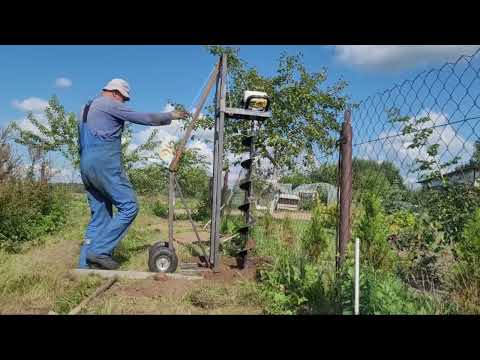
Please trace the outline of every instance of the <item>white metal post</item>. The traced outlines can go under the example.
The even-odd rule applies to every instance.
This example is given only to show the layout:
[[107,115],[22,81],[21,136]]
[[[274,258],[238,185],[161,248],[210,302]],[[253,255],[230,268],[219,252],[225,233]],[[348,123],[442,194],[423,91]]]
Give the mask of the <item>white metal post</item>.
[[360,281],[360,241],[357,237],[355,240],[355,279],[354,277],[355,284],[354,305],[354,314],[357,315],[359,314],[359,303]]

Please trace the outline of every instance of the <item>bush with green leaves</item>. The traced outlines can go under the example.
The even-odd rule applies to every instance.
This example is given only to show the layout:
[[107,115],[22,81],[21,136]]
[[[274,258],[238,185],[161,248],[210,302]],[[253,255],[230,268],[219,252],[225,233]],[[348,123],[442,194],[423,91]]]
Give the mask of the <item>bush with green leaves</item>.
[[324,254],[329,252],[329,245],[334,243],[335,228],[337,215],[337,205],[329,206],[324,205],[321,201],[317,201],[312,213],[311,221],[302,238],[302,246],[307,256],[312,259],[318,259],[322,253]]
[[[391,272],[378,271],[370,267],[366,266],[362,268],[360,280],[360,313],[367,315],[421,315],[434,314],[437,312],[434,302],[429,297],[414,294],[402,281]],[[350,289],[345,292],[351,294],[353,289]],[[349,281],[348,284],[353,286],[353,282]]]
[[194,221],[208,221],[211,217],[211,207],[209,201],[209,193],[208,191],[204,191],[198,194],[199,199],[197,207],[192,213],[192,217]]
[[419,195],[419,201],[421,208],[425,211],[440,224],[442,231],[444,231],[446,241],[456,243],[461,243],[464,226],[478,207],[480,203],[480,189],[467,184],[449,184],[439,189],[424,190]]
[[361,205],[363,211],[357,227],[354,231],[354,236],[361,240],[361,251],[366,263],[372,266],[376,269],[392,270],[394,265],[393,260],[393,254],[392,249],[388,240],[388,226],[385,212],[379,195],[371,191],[367,191],[362,197]]
[[153,202],[152,207],[152,211],[156,217],[157,216],[163,218],[167,218],[168,216],[168,203],[167,205],[164,201],[158,200],[157,200]]
[[265,307],[265,312],[269,314],[282,314],[321,313],[326,314],[335,312],[335,307],[332,301],[334,297],[332,282],[332,273],[321,269],[307,260],[297,252],[284,250],[281,254],[277,254],[273,268],[260,272],[260,289]]
[[457,245],[458,260],[453,269],[451,278],[450,287],[459,305],[462,313],[480,314],[480,208],[478,208],[465,226],[462,236],[462,241]]
[[459,251],[461,258],[467,261],[475,259],[480,261],[480,208],[477,208],[473,214],[471,218],[467,223],[464,228],[462,236],[462,241],[460,242]]
[[299,203],[299,209],[305,211],[309,211],[313,209],[315,205],[316,201],[310,198],[303,198],[305,199],[301,199]]
[[22,243],[33,240],[37,240],[44,235],[55,232],[58,228],[65,224],[66,218],[68,214],[69,195],[49,184],[37,182],[21,181],[8,181],[0,184],[0,245],[8,250],[13,251],[19,250]]

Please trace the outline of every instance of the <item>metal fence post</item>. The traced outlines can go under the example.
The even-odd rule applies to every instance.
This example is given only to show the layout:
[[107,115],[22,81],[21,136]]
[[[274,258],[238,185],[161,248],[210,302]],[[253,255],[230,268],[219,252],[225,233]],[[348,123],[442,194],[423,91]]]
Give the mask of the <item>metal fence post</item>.
[[339,257],[337,265],[339,268],[342,264],[345,257],[347,245],[351,237],[351,214],[352,192],[352,137],[351,114],[351,110],[346,110],[344,116],[344,121],[342,125],[340,152],[340,207],[339,240]]

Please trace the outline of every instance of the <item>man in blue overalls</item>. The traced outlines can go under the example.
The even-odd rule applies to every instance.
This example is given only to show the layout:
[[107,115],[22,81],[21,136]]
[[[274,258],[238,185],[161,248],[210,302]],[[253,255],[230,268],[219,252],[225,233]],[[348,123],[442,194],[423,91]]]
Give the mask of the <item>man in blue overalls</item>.
[[[91,212],[91,220],[88,224],[80,254],[79,268],[98,267],[104,269],[116,269],[120,266],[112,257],[113,252],[125,234],[138,213],[138,205],[135,193],[125,173],[122,162],[121,139],[125,120],[137,124],[155,126],[169,125],[173,120],[186,118],[188,113],[177,111],[162,113],[146,113],[136,112],[127,107],[124,103],[130,99],[130,88],[127,82],[121,79],[113,79],[103,88],[103,92],[84,106],[79,122],[79,143],[81,176],[85,187]],[[118,209],[116,216],[112,216],[112,205]]]

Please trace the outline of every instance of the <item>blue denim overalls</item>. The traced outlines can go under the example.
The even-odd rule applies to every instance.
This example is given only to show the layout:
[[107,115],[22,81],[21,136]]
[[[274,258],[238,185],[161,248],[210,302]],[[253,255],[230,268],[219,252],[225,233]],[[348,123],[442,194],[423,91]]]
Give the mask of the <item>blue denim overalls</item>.
[[[91,132],[87,125],[88,110],[94,101],[90,101],[84,110],[82,119],[79,124],[79,141],[81,177],[85,187],[91,212],[91,219],[87,227],[82,248],[80,253],[79,268],[88,268],[87,256],[111,256],[114,250],[135,218],[138,212],[138,204],[133,188],[128,179],[123,168],[120,137],[106,140],[96,136]],[[112,217],[112,203],[118,210],[117,216]]]

